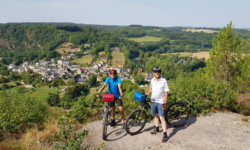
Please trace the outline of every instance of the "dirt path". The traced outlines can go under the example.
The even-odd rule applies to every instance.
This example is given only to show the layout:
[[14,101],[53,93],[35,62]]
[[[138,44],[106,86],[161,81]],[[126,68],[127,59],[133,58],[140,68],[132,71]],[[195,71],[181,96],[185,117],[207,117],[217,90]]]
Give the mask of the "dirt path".
[[128,135],[125,130],[122,129],[121,123],[119,123],[113,128],[109,127],[108,132],[108,141],[102,141],[102,128],[101,121],[96,121],[89,124],[82,128],[86,130],[89,130],[89,134],[84,140],[82,145],[91,145],[91,149],[99,147],[105,150],[143,150],[147,149],[156,150],[162,149],[173,150],[250,150],[250,121],[244,123],[242,120],[244,116],[239,114],[228,112],[218,112],[216,113],[211,113],[210,115],[198,117],[190,117],[186,125],[186,126],[178,128],[168,128],[167,132],[170,137],[169,141],[166,143],[161,143],[162,133],[155,135],[151,135],[149,132],[153,130],[154,126],[152,122],[146,124],[145,128],[140,134],[132,136]]

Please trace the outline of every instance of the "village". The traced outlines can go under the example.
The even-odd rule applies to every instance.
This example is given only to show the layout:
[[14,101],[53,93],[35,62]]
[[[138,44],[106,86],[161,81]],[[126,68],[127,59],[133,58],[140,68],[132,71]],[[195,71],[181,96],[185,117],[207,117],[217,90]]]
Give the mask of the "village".
[[[29,71],[27,70],[32,70],[32,71],[41,75],[42,75],[42,78],[43,82],[51,82],[55,79],[63,79],[65,83],[69,80],[74,80],[76,84],[77,83],[87,83],[89,77],[93,74],[97,75],[97,81],[101,81],[102,80],[101,76],[109,76],[109,70],[113,69],[117,70],[118,73],[121,80],[128,79],[134,83],[135,81],[131,75],[129,74],[131,69],[129,68],[124,68],[124,64],[119,62],[117,66],[111,66],[107,63],[107,59],[105,57],[100,59],[100,62],[96,63],[93,63],[93,65],[87,67],[83,67],[80,65],[75,65],[71,63],[73,62],[68,61],[69,57],[69,56],[63,56],[62,55],[61,59],[57,60],[53,57],[50,61],[46,61],[42,60],[36,63],[29,62],[27,61],[20,65],[21,66],[16,66],[12,64],[8,65],[8,69],[10,69],[14,72],[23,73]],[[144,78],[145,77],[144,81],[149,81],[153,78],[153,74],[150,72],[146,73],[145,72]],[[25,86],[31,88],[34,86],[28,85],[30,86]],[[71,58],[73,54],[73,52],[70,56]],[[141,87],[145,86],[147,85],[141,85]]]

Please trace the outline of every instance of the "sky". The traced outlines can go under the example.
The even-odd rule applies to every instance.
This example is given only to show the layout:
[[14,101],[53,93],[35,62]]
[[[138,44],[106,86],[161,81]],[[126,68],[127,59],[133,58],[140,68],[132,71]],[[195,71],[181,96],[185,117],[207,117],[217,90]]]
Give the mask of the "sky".
[[192,27],[217,27],[221,28],[232,22],[235,28],[250,28],[250,21],[249,17],[250,13],[250,0],[0,0],[0,23],[17,22],[68,22],[84,24],[116,25],[125,25],[138,24],[146,26],[152,26],[171,27],[175,26]]

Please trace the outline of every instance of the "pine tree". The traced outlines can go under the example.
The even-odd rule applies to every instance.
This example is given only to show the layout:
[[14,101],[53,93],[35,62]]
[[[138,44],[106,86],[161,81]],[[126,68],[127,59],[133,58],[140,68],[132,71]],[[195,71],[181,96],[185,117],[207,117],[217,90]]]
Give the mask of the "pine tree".
[[209,77],[216,80],[217,81],[223,81],[223,83],[233,85],[239,76],[240,76],[241,72],[240,68],[242,63],[242,46],[244,42],[243,39],[238,37],[238,34],[235,34],[234,31],[233,26],[231,21],[230,24],[226,25],[223,29],[219,31],[218,36],[214,37],[212,42],[213,46],[213,50],[211,51],[210,52],[210,57],[208,60],[207,66],[208,72]]

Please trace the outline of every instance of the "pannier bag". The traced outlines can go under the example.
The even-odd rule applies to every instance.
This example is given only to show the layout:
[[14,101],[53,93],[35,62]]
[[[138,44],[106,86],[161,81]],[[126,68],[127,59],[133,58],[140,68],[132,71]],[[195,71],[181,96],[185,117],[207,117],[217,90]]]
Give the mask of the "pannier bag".
[[113,94],[103,94],[102,97],[102,101],[110,102],[114,102],[114,98],[115,98]]
[[143,94],[139,92],[135,92],[134,95],[134,99],[135,99],[140,102],[144,102],[146,99],[146,95]]

